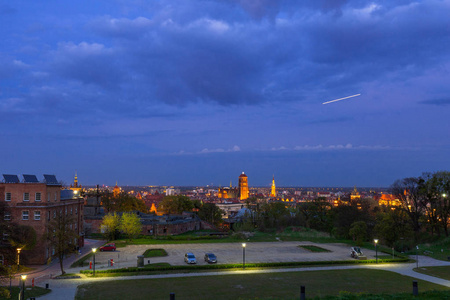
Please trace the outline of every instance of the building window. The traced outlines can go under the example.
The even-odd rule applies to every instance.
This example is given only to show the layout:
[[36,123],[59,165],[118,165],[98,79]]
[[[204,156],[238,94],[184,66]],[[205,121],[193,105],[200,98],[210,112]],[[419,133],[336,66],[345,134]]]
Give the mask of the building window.
[[28,193],[24,193],[23,197],[23,201],[29,201],[30,199],[30,194]]
[[77,216],[78,213],[77,206],[75,209],[75,213]]
[[22,220],[29,220],[29,211],[23,211],[22,214]]
[[11,199],[12,197],[10,192],[6,192],[5,195],[5,201],[11,201]]
[[40,211],[35,211],[34,214],[34,220],[40,220],[41,219],[41,215]]
[[50,193],[47,193],[47,202],[50,202]]
[[50,211],[47,211],[47,216],[49,222],[50,220]]
[[7,233],[3,233],[2,239],[5,241],[8,240],[9,236],[9,234]]
[[5,212],[4,216],[4,220],[7,221],[11,220],[11,214],[9,212]]
[[54,220],[56,217],[56,210],[54,210],[53,215]]
[[57,200],[57,193],[55,191],[54,198],[55,203]]
[[70,210],[70,214],[73,215],[73,208],[71,206]]
[[35,195],[35,201],[41,201],[41,193],[39,192],[38,191]]
[[67,215],[68,214],[68,210],[66,206],[65,211],[65,215]]

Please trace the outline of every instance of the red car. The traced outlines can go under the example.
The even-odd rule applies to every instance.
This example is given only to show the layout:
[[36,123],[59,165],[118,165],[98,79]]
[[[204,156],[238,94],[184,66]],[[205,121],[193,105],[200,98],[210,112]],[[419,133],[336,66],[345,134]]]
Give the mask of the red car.
[[111,244],[107,244],[99,248],[100,251],[115,251],[116,249],[115,243],[109,243]]

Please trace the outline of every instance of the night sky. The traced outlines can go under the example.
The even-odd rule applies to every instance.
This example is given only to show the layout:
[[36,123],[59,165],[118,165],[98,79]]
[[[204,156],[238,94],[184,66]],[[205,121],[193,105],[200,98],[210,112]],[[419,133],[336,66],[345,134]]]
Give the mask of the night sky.
[[[321,0],[297,1],[253,0],[75,1],[0,1],[0,174],[36,174],[40,180],[43,174],[55,174],[59,180],[70,183],[76,171],[81,184],[132,185],[223,185],[236,184],[242,170],[249,176],[249,186],[270,186],[273,174],[278,186],[390,186],[396,179],[420,175],[424,171],[450,170],[450,1],[370,1]],[[360,96],[325,105],[321,103],[356,94]]]

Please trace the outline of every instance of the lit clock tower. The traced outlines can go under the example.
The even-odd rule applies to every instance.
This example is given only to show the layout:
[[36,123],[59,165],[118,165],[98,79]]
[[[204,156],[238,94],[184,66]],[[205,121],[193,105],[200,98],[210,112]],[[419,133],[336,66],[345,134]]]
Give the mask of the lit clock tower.
[[242,173],[239,177],[239,188],[240,200],[243,200],[248,199],[249,195],[248,180],[247,174],[246,176],[244,172],[242,172]]

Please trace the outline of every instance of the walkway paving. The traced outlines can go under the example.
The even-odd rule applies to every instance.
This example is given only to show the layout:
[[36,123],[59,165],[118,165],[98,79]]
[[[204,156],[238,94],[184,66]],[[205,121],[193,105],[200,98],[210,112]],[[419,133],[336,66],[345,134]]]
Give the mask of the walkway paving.
[[[366,268],[371,269],[378,269],[395,272],[400,274],[450,287],[450,281],[415,272],[416,263],[402,264],[375,264],[367,265],[335,266],[258,270],[226,271],[180,274],[143,275],[127,277],[95,278],[65,279],[49,279],[49,273],[54,267],[34,273],[42,276],[36,281],[36,285],[44,287],[47,282],[52,292],[38,299],[74,299],[78,286],[82,284],[115,280],[128,280],[162,278],[209,276],[264,273],[329,270]],[[136,256],[142,254],[147,248],[163,248],[169,253],[169,257],[157,258],[152,258],[152,263],[166,261],[174,265],[184,264],[183,259],[184,253],[190,251],[195,253],[200,264],[203,264],[201,254],[211,251],[217,254],[222,263],[242,262],[242,246],[238,242],[228,244],[193,244],[159,245],[130,246],[117,252],[100,253],[96,255],[101,263],[98,268],[106,268],[107,257],[117,255],[120,267],[131,266],[136,266]],[[273,261],[297,261],[320,260],[332,260],[349,259],[349,245],[337,244],[318,244],[321,248],[326,248],[332,251],[333,255],[329,253],[316,253],[306,252],[297,246],[301,244],[315,244],[308,242],[276,242],[272,243],[255,243],[247,244],[246,251],[246,262]],[[438,261],[426,256],[419,256],[419,266],[450,266],[450,262]],[[89,248],[82,252],[87,253],[93,247],[97,247],[102,242],[92,241],[87,241]],[[374,258],[374,251],[363,249],[368,258]],[[67,273],[78,273],[82,268],[67,269]],[[79,257],[74,257],[64,261],[68,266]],[[60,264],[55,264],[58,269]]]

